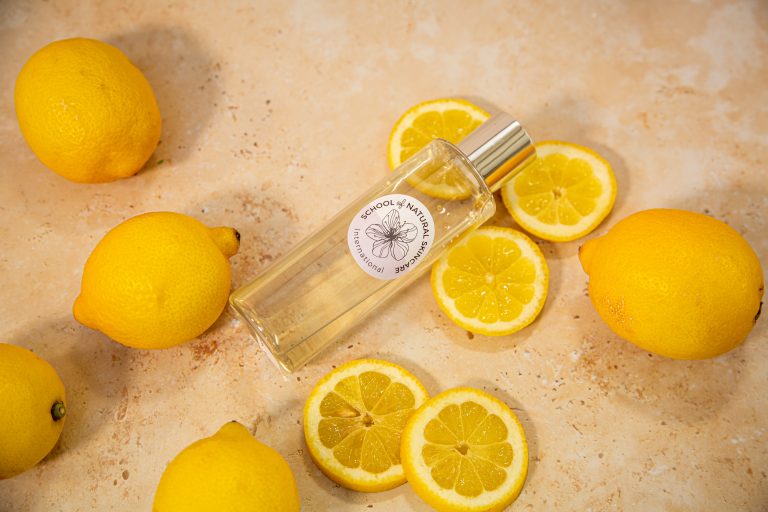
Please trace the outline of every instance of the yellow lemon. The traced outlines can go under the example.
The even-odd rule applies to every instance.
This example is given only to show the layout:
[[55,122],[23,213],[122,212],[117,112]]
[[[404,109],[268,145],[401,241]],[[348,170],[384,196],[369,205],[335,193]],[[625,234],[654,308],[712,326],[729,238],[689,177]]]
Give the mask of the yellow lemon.
[[419,496],[436,510],[443,512],[472,512],[501,511],[515,500],[521,491],[527,475],[528,461],[528,449],[522,425],[507,405],[482,390],[470,388],[456,388],[444,392],[427,401],[408,421],[403,436],[401,457],[408,481]]
[[0,426],[0,480],[9,478],[31,468],[50,452],[59,438],[65,423],[66,405],[65,391],[61,380],[51,365],[30,351],[17,346],[0,343]]
[[433,294],[440,308],[458,325],[472,332],[492,336],[499,336],[516,332],[533,322],[543,308],[548,290],[549,270],[543,255],[537,245],[521,232],[509,228],[497,227],[483,227],[466,235],[455,244],[433,265],[431,279]]
[[304,409],[304,433],[309,452],[316,465],[332,480],[350,489],[367,492],[382,491],[401,485],[405,480],[400,458],[400,438],[403,427],[410,416],[429,397],[422,385],[412,374],[394,363],[372,359],[361,359],[344,364],[321,379],[310,394]]
[[[411,108],[402,115],[393,128],[388,141],[388,163],[393,170],[434,139],[440,138],[455,144],[465,137],[489,117],[488,113],[479,107],[467,101],[453,98],[447,98],[423,102]],[[456,173],[451,165],[437,170],[430,168],[409,176],[407,181],[418,190],[432,197],[447,199],[457,199],[467,197],[470,193],[465,177]]]
[[199,440],[182,450],[168,465],[161,478],[155,494],[152,512],[299,512],[300,501],[296,482],[290,466],[278,452],[255,439],[244,426],[236,422],[226,423],[214,436]]
[[615,202],[617,187],[611,165],[593,150],[573,143],[558,141],[548,141],[535,144],[538,159],[502,187],[503,203],[515,221],[528,232],[543,239],[553,241],[570,241],[586,235],[596,228],[610,212]]
[[84,268],[80,295],[76,299],[73,310],[75,318],[82,324],[101,331],[114,340],[131,347],[149,349],[170,347],[192,339],[202,334],[219,317],[227,302],[231,281],[231,274],[228,259],[238,251],[240,234],[232,228],[223,227],[211,228],[188,216],[169,212],[154,212],[136,216],[120,224],[107,233],[90,255]]
[[107,182],[133,175],[145,164],[157,146],[161,131],[161,117],[152,89],[144,76],[120,50],[106,43],[92,39],[74,38],[54,42],[37,51],[22,68],[15,85],[15,108],[20,128],[30,148],[45,165],[62,176],[73,181],[87,183]]
[[703,359],[723,354],[738,345],[752,329],[760,310],[763,291],[763,275],[759,260],[747,241],[736,231],[724,223],[705,215],[687,211],[668,209],[653,209],[636,213],[620,221],[604,236],[590,240],[580,248],[579,256],[583,267],[589,278],[589,294],[592,302],[601,317],[616,334],[651,352],[677,359]]

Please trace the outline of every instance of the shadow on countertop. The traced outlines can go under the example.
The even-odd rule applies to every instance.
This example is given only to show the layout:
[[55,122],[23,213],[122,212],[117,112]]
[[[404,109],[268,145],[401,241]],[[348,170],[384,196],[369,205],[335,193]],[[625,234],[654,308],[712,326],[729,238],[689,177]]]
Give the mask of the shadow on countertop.
[[158,147],[140,173],[154,172],[163,161],[182,162],[195,150],[208,129],[215,110],[215,103],[220,93],[220,65],[208,52],[197,37],[186,29],[177,26],[157,25],[146,25],[133,31],[112,36],[105,41],[121,49],[147,78],[156,96],[163,122],[161,139]]

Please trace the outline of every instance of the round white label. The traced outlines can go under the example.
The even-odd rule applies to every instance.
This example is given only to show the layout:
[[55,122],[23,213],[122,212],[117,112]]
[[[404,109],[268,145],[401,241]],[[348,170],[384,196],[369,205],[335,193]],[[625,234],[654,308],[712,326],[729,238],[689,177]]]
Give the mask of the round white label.
[[362,208],[351,221],[348,232],[348,245],[354,260],[368,274],[381,280],[390,280],[408,273],[422,262],[430,250],[434,240],[434,222],[431,214],[425,205],[416,198],[402,194],[390,194],[375,199]]

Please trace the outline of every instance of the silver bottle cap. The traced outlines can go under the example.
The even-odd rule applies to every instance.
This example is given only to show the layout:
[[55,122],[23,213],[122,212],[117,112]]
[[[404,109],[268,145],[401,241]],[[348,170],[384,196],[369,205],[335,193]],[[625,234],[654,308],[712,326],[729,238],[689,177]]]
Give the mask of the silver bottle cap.
[[507,180],[520,172],[536,158],[536,153],[531,138],[519,123],[508,114],[501,112],[490,118],[456,145],[467,157],[481,175],[492,192],[497,191]]

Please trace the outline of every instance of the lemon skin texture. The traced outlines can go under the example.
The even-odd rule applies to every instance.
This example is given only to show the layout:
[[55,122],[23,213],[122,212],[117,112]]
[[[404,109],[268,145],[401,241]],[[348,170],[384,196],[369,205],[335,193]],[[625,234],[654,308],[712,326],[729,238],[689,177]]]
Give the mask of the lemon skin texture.
[[108,182],[133,175],[140,170],[156,148],[160,137],[162,123],[158,105],[150,85],[144,76],[118,48],[100,41],[82,38],[74,38],[54,42],[37,51],[25,64],[17,77],[14,94],[16,114],[21,131],[28,145],[44,165],[69,180],[84,183]]
[[714,357],[729,351],[741,343],[753,327],[759,314],[764,287],[762,268],[756,255],[746,240],[735,230],[724,223],[706,215],[683,210],[653,209],[636,213],[620,221],[604,236],[590,240],[580,248],[579,256],[582,266],[589,277],[589,296],[598,313],[615,333],[646,350],[675,359],[702,359]]
[[296,482],[289,465],[278,452],[253,438],[246,428],[235,421],[224,425],[214,436],[202,439],[192,444],[179,453],[168,465],[160,480],[154,499],[152,512],[299,512],[300,502]]
[[224,227],[210,228],[186,215],[169,212],[152,212],[133,217],[115,227],[98,243],[85,264],[80,293],[74,303],[73,314],[80,323],[102,332],[114,340],[127,346],[142,349],[157,349],[171,347],[198,337],[216,321],[226,305],[231,285],[231,273],[228,258],[236,253],[239,245],[239,234],[232,228]]
[[0,426],[0,480],[10,478],[31,468],[43,459],[55,445],[65,425],[66,401],[64,385],[53,367],[47,362],[30,351],[15,345],[0,343]]

